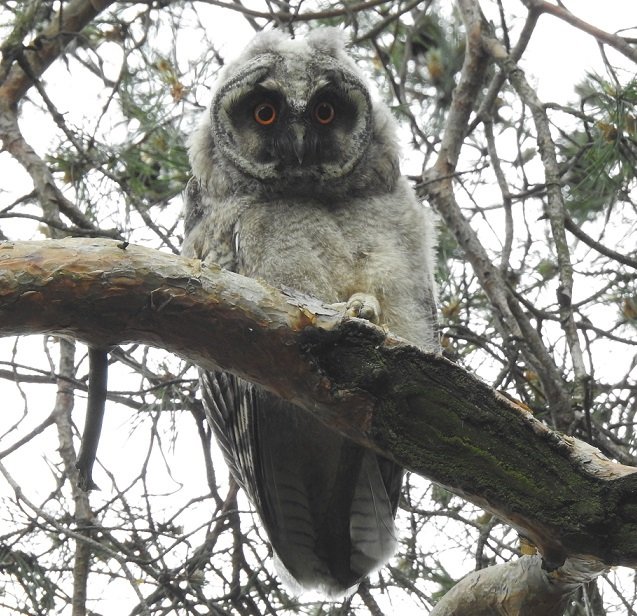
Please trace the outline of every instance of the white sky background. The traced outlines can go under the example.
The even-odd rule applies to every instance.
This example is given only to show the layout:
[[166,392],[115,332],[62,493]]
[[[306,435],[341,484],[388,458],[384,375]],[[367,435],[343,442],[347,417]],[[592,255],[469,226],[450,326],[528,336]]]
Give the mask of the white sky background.
[[[550,16],[543,16],[521,64],[543,101],[566,102],[573,99],[573,86],[582,80],[588,70],[603,73],[603,64],[597,46],[591,37]],[[197,440],[192,421],[179,426],[180,437],[165,464],[161,459],[155,460],[155,469],[149,476],[157,491],[168,494],[180,489],[176,494],[164,499],[168,518],[173,503],[175,510],[191,497],[204,492],[205,480],[203,462],[198,447],[192,448],[188,444]],[[123,487],[138,469],[147,450],[149,421],[137,419],[138,429],[131,430],[131,410],[110,403],[100,444],[99,458],[115,476],[118,484]],[[53,386],[37,386],[28,390],[29,414],[18,429],[1,438],[22,416],[26,404],[13,384],[0,380],[0,398],[2,405],[0,416],[0,451],[8,446],[47,416],[53,405],[55,393]],[[52,432],[36,440],[29,449],[29,458],[22,454],[9,456],[4,462],[13,475],[25,488],[27,496],[38,504],[52,489],[51,481],[41,481],[50,475],[48,464],[56,455],[57,442]],[[53,97],[58,109],[78,118],[88,116],[102,106],[101,84],[88,76],[82,87],[78,87],[64,65],[58,62],[45,76],[48,84],[58,83],[59,87]],[[605,0],[602,4],[596,0],[572,0],[566,5],[583,19],[610,32],[637,25],[637,3],[633,0]],[[200,17],[209,16],[211,36],[223,57],[230,57],[239,52],[250,38],[252,31],[240,15],[203,5],[199,10]],[[30,180],[23,170],[4,153],[0,157],[0,176],[5,194],[0,194],[1,203],[5,204],[30,190]],[[41,155],[45,152],[51,139],[44,122],[23,119],[21,125],[27,140]],[[19,341],[21,363],[44,362],[37,366],[48,373],[50,367],[42,357],[42,338],[30,338]],[[474,564],[458,562],[459,551],[449,545],[441,560],[455,576],[465,573]],[[16,223],[1,222],[6,233],[24,239],[40,239],[31,226],[25,225],[24,230],[16,230]],[[110,374],[110,384],[113,389],[136,389],[138,381],[125,374]],[[110,479],[96,466],[95,479],[105,490],[95,496],[96,502],[109,498]],[[0,339],[0,361],[11,361],[14,341]],[[505,0],[505,10],[515,10],[522,16],[526,12],[517,1]],[[617,66],[627,65],[621,56],[607,49],[610,62]],[[102,613],[120,613],[114,603],[107,609],[101,604],[92,606]],[[11,496],[11,491],[0,477],[0,499]],[[116,75],[120,58],[118,48],[113,44],[113,70]],[[186,45],[199,45],[200,41],[189,41],[186,33],[183,38],[184,56],[189,55]],[[76,408],[74,419],[77,426],[82,425],[83,408]],[[133,240],[143,242],[143,228]],[[205,520],[205,510],[191,513]],[[217,479],[224,479],[220,464]],[[0,536],[4,519],[0,510]],[[487,16],[497,23],[496,13]],[[178,215],[178,205],[169,215]],[[485,2],[483,9],[495,8]],[[193,49],[193,58],[199,51]]]

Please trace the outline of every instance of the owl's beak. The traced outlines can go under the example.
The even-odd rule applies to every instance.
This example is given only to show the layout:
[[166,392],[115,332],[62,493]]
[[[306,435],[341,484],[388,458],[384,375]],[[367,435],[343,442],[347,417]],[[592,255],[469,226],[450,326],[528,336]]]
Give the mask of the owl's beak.
[[299,164],[299,166],[303,164],[305,153],[305,127],[299,123],[294,123],[290,125],[290,135],[292,148]]

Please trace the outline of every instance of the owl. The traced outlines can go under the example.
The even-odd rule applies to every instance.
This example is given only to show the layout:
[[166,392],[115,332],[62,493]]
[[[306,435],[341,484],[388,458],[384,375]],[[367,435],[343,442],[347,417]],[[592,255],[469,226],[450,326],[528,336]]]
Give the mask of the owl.
[[[338,306],[351,315],[372,320],[425,349],[436,349],[434,267],[435,224],[400,173],[396,131],[390,112],[383,103],[374,101],[356,64],[346,52],[342,35],[333,28],[315,30],[303,39],[290,39],[276,31],[261,33],[218,77],[210,106],[188,142],[193,176],[186,191],[184,254],[284,288],[292,288]],[[397,544],[394,524],[403,473],[397,464],[357,445],[324,426],[310,414],[258,386],[224,372],[201,372],[202,396],[210,424],[233,475],[246,492],[267,533],[280,577],[296,592],[314,588],[329,597],[343,596],[391,557]]]

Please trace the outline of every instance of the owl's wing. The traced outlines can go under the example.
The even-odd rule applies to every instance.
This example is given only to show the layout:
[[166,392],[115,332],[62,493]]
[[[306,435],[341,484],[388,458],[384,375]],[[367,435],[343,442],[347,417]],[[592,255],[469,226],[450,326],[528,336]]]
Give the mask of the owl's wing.
[[190,235],[196,226],[201,222],[207,211],[202,195],[200,183],[195,177],[191,177],[187,184],[185,192],[184,228],[186,236]]
[[229,373],[219,371],[211,372],[200,370],[200,382],[206,415],[227,464],[235,480],[246,492],[257,508],[261,508],[257,476],[257,463],[254,458],[255,452],[254,444],[256,440],[255,425],[251,417],[256,404],[254,387]]
[[197,258],[207,262],[211,262],[225,269],[232,271],[237,271],[237,253],[235,243],[236,235],[232,226],[220,224],[220,210],[224,211],[196,177],[192,177],[187,184],[184,197],[185,205],[183,214],[184,222],[184,239],[181,252],[185,257]]

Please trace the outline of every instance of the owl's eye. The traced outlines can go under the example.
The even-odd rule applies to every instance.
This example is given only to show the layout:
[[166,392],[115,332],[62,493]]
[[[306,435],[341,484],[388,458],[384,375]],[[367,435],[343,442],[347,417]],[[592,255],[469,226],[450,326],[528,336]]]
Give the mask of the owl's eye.
[[314,117],[320,124],[325,125],[330,124],[334,120],[335,116],[335,110],[332,104],[328,102],[321,102],[316,105],[314,112]]
[[261,125],[266,126],[270,125],[274,123],[277,117],[277,111],[274,105],[268,102],[264,102],[256,106],[254,110],[254,117],[255,121]]

